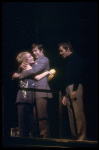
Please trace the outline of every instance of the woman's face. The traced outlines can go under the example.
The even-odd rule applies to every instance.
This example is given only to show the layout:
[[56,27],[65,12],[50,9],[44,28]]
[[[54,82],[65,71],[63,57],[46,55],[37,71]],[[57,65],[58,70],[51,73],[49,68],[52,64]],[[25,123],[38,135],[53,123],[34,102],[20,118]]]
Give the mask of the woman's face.
[[26,56],[27,58],[27,62],[30,64],[34,63],[34,57],[29,53],[27,53]]

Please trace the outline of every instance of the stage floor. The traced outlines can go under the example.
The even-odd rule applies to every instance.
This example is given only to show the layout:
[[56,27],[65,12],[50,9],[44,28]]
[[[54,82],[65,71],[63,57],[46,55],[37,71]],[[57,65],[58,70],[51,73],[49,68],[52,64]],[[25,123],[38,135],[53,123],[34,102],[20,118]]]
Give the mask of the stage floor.
[[49,148],[77,148],[82,147],[80,148],[85,147],[83,148],[88,147],[86,148],[90,147],[91,148],[98,147],[98,141],[93,141],[85,140],[81,141],[66,139],[58,139],[48,138],[44,139],[40,138],[27,138],[13,137],[9,137],[7,138],[3,138],[3,141],[2,146],[8,148],[24,148],[22,147],[27,148],[32,148],[30,147],[34,148],[32,147],[37,148],[44,148],[42,147],[46,148],[44,147]]

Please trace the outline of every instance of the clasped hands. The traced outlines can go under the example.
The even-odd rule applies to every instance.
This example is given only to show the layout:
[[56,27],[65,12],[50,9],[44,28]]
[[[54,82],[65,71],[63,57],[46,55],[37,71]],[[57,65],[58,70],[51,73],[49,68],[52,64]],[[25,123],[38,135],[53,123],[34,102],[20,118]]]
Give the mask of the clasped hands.
[[[71,96],[70,94],[70,98],[73,102],[76,98],[77,96],[77,91],[72,91]],[[66,105],[66,96],[63,96],[62,101],[62,103],[65,107]]]

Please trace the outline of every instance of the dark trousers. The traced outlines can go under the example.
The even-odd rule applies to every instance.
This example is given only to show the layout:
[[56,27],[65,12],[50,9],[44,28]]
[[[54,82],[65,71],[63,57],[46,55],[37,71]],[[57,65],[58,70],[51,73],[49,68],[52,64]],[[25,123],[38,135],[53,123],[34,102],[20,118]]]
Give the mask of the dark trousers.
[[32,119],[33,109],[32,104],[25,103],[23,104],[17,104],[18,116],[18,123],[19,133],[19,137],[28,137],[31,135],[29,135],[32,125]]
[[49,138],[50,135],[49,130],[48,114],[47,109],[47,99],[43,98],[39,98],[37,99],[36,100],[36,104],[37,114],[38,122],[39,130],[39,134],[41,138]]

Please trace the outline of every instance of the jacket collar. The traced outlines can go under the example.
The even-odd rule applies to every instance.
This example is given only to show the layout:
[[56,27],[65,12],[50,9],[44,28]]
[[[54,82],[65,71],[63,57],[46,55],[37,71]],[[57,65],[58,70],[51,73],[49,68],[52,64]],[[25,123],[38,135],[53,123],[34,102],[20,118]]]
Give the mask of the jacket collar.
[[39,61],[43,56],[44,58],[44,54],[43,54],[37,59],[36,59],[34,63]]

